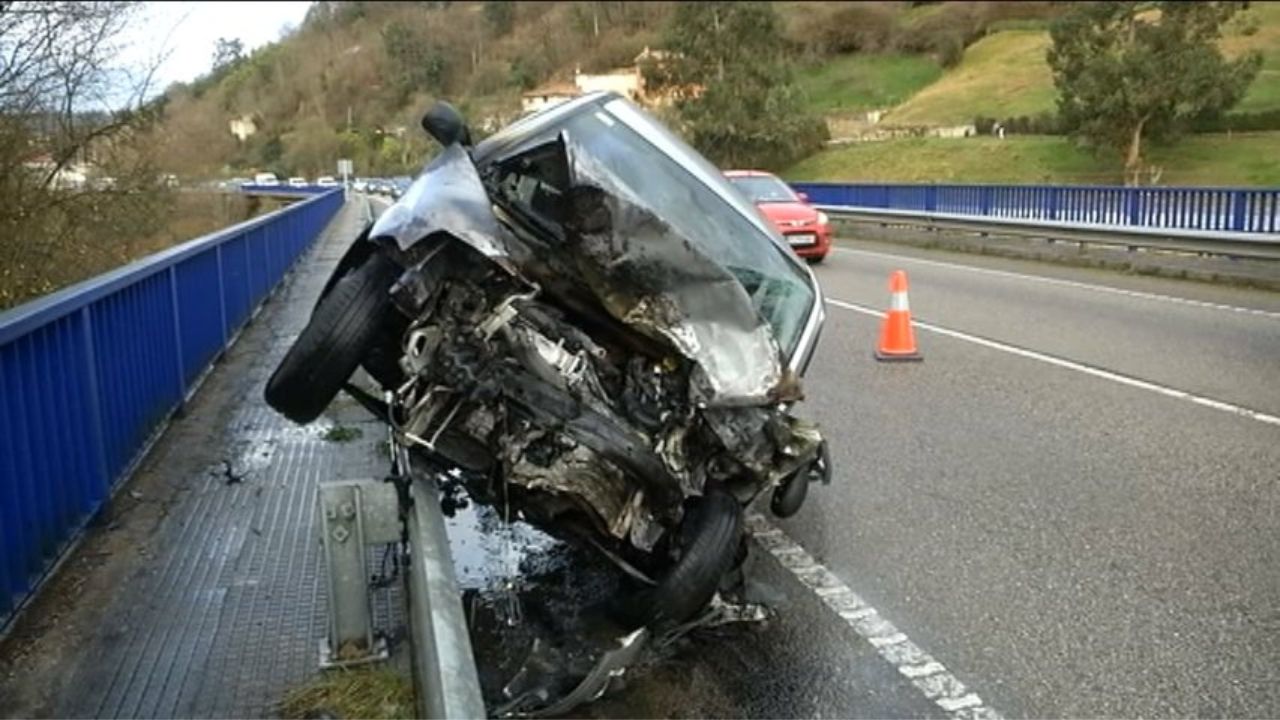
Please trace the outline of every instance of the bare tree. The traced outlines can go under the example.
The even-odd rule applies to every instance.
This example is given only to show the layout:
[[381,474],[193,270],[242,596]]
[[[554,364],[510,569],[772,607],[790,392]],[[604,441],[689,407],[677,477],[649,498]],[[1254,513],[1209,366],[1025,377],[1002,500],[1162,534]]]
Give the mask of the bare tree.
[[[82,247],[90,238],[135,223],[141,233],[156,216],[162,197],[151,191],[157,181],[142,137],[162,106],[147,100],[158,58],[141,69],[117,66],[124,31],[137,13],[137,3],[97,2],[0,2],[0,192],[6,200],[0,207],[0,265],[9,276],[0,278],[0,308],[68,281],[103,269],[99,249]],[[74,171],[92,165],[98,177]]]

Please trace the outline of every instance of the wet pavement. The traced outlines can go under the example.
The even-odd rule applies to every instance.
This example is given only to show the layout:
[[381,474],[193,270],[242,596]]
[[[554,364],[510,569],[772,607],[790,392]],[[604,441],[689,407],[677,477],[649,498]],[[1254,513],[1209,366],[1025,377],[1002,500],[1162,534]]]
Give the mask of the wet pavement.
[[[665,647],[650,646],[600,700],[573,710],[570,716],[597,718],[630,717],[837,717],[914,718],[946,716],[771,556],[759,547],[752,547],[747,600],[767,605],[774,613],[766,621],[734,623],[696,630]],[[625,630],[609,622],[608,607],[622,585],[621,573],[597,553],[565,545],[519,522],[508,526],[493,509],[469,506],[449,520],[450,538],[487,706],[494,711],[520,692],[544,683],[554,698],[566,694]]]

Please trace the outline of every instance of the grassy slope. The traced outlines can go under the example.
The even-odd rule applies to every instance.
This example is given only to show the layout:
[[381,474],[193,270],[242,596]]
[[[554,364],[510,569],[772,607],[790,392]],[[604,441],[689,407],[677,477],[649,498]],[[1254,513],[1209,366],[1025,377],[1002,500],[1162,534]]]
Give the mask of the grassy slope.
[[[897,124],[957,124],[969,122],[978,115],[1000,118],[1054,111],[1055,98],[1052,76],[1044,56],[1050,43],[1047,32],[1029,29],[996,32],[978,41],[967,49],[960,64],[890,113],[886,121]],[[1264,58],[1263,69],[1236,110],[1253,112],[1280,108],[1280,2],[1260,2],[1254,4],[1225,30],[1222,46],[1228,57],[1250,50],[1260,51]],[[1259,29],[1251,35],[1242,35],[1237,28],[1246,17],[1254,17]]]
[[1280,2],[1255,2],[1243,15],[1255,17],[1258,24],[1257,32],[1249,36],[1229,32],[1223,41],[1223,49],[1229,57],[1248,50],[1257,50],[1263,54],[1263,67],[1236,110],[1253,112],[1280,109]]
[[814,112],[825,114],[869,110],[888,107],[902,103],[918,91],[938,79],[942,72],[937,63],[927,57],[900,54],[884,55],[851,54],[839,57],[813,68],[806,68],[797,74],[800,88],[807,98],[809,106]]
[[1054,93],[1051,74],[1044,59],[1049,43],[1047,33],[1031,30],[1013,30],[995,33],[976,42],[967,49],[960,64],[946,73],[938,80],[889,113],[885,121],[894,124],[932,124],[947,125],[968,123],[980,115],[1000,118],[1052,111],[1054,107]]
[[[1098,157],[1063,138],[1027,136],[999,139],[986,137],[957,140],[928,138],[850,145],[825,150],[790,168],[783,176],[791,180],[867,182],[1117,183],[1122,179],[1118,157]],[[1280,133],[1189,136],[1173,147],[1151,149],[1150,160],[1166,169],[1160,181],[1164,185],[1280,185]]]

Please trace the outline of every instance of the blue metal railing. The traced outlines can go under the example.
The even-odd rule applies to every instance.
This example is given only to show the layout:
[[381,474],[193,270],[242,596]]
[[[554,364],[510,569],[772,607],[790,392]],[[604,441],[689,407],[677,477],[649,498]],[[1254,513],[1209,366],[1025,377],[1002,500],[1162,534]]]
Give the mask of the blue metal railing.
[[292,186],[285,183],[281,183],[274,185],[244,184],[239,186],[239,191],[249,194],[261,194],[291,196],[303,196],[326,193],[335,189],[334,187],[329,187],[309,184],[304,186]]
[[1269,233],[1280,232],[1280,188],[1215,188],[1169,187],[963,185],[851,184],[796,182],[791,187],[806,194],[814,205],[906,210],[980,216],[1154,228]]
[[3,626],[143,454],[150,439],[185,400],[205,370],[302,253],[312,244],[344,202],[339,189],[172,248],[0,314],[0,622]]

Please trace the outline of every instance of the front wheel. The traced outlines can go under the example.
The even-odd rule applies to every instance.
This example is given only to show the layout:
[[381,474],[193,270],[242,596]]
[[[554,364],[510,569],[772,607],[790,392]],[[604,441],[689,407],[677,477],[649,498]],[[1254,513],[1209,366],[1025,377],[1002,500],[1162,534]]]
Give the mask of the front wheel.
[[309,322],[268,381],[263,395],[270,406],[298,424],[309,423],[318,417],[338,393],[377,340],[387,313],[395,312],[388,292],[400,273],[399,266],[385,255],[375,252],[357,267],[342,275],[317,305]]
[[632,624],[654,628],[671,627],[690,620],[712,600],[724,575],[730,570],[737,557],[743,530],[743,509],[729,492],[717,488],[708,490],[704,495],[694,500],[686,513],[677,536],[678,558],[661,578],[656,586],[634,594],[622,604],[622,616]]

